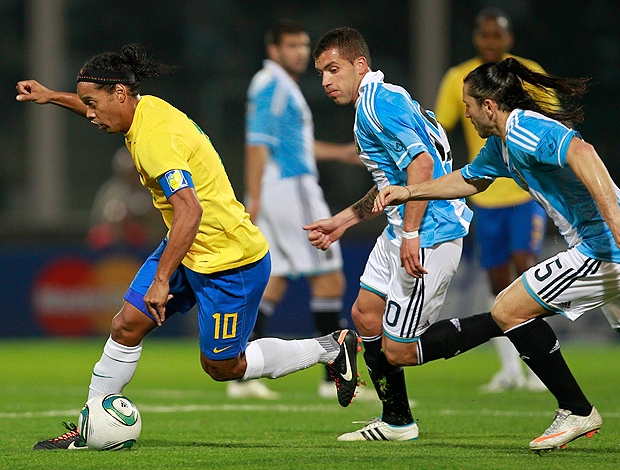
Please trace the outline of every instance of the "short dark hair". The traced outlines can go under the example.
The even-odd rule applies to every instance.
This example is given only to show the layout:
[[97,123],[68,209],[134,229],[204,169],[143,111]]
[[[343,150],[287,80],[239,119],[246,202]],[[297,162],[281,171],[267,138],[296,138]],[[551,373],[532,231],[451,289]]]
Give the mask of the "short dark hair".
[[511,23],[510,19],[506,13],[502,9],[495,7],[488,7],[482,9],[477,15],[475,19],[475,30],[479,29],[482,23],[488,19],[496,19],[503,18],[506,22],[505,26],[507,31],[511,33]]
[[307,29],[299,21],[291,19],[279,19],[265,32],[265,46],[274,45],[279,45],[282,40],[282,36],[286,34],[300,34],[307,33]]
[[334,48],[337,49],[341,57],[352,63],[359,57],[365,57],[369,68],[371,65],[371,60],[368,46],[363,36],[355,29],[348,27],[341,27],[330,31],[326,33],[321,37],[316,46],[313,53],[313,57],[315,60],[326,51]]

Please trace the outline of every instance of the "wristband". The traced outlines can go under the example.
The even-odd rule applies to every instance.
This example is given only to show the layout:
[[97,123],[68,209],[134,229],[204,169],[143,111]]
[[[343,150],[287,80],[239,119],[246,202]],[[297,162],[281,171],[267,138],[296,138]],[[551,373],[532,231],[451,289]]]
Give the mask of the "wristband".
[[402,238],[409,239],[414,239],[419,237],[419,231],[417,230],[411,231],[413,232],[408,232],[404,230],[402,230]]

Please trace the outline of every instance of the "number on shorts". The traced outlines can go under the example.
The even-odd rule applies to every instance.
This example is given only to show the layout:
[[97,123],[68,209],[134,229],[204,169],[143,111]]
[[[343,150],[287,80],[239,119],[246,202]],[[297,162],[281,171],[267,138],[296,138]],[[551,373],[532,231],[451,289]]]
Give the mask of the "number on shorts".
[[214,339],[225,339],[234,338],[236,335],[238,313],[229,313],[225,314],[217,313],[213,315],[215,322],[215,328]]
[[553,264],[556,264],[558,269],[562,269],[562,266],[559,259],[556,258],[555,260],[552,260],[545,264],[546,272],[545,272],[541,274],[542,268],[535,270],[534,274],[537,280],[542,282],[543,281],[547,279],[552,273],[552,268]]
[[[401,309],[400,305],[395,302],[390,300],[387,305],[385,315],[385,321],[389,326],[393,327],[397,325]],[[393,315],[393,319],[389,318]]]

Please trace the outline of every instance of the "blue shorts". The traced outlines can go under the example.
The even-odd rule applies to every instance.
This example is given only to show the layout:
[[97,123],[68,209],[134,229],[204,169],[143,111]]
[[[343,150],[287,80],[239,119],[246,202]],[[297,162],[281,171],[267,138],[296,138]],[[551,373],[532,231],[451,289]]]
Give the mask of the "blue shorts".
[[[182,265],[175,271],[170,281],[170,292],[173,296],[166,306],[166,316],[179,312],[185,314],[197,303],[200,335],[200,349],[205,356],[214,360],[223,360],[236,357],[245,350],[247,342],[256,322],[258,307],[270,275],[271,265],[270,256],[268,252],[261,260],[242,267],[210,274],[197,273]],[[166,245],[165,239],[154,253],[150,255],[136,275],[124,297],[125,300],[152,318],[146,309],[143,298],[152,283],[159,260]]]
[[488,269],[503,265],[509,261],[513,253],[520,252],[529,252],[537,255],[541,249],[545,231],[547,216],[545,210],[533,200],[520,205],[503,208],[487,208],[475,207],[475,238],[480,251],[480,261],[483,268]]

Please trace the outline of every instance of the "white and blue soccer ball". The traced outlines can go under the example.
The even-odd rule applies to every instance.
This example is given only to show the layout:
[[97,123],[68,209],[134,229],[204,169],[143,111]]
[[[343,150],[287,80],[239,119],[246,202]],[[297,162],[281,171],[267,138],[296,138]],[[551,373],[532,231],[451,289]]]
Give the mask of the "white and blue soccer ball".
[[130,449],[135,443],[140,435],[142,424],[140,414],[134,403],[122,394],[101,394],[90,399],[81,410],[78,422],[78,431],[90,449],[99,450],[115,450]]

